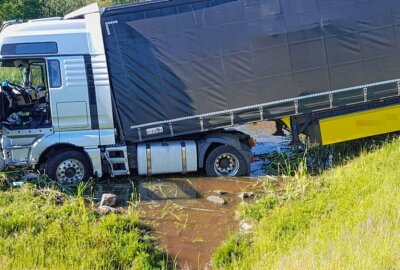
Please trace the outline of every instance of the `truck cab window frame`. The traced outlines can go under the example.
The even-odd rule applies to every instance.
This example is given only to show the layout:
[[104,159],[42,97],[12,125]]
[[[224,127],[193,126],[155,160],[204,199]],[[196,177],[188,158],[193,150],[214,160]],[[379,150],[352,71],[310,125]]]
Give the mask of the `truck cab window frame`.
[[48,85],[47,65],[45,59],[36,58],[28,59],[23,58],[9,59],[0,60],[0,97],[2,108],[0,115],[0,119],[2,123],[6,128],[11,130],[28,129],[42,128],[51,126],[51,115],[49,106]]
[[28,76],[27,84],[31,86],[42,87],[46,87],[47,82],[46,77],[47,79],[46,72],[46,67],[44,62],[39,62],[35,63],[31,63],[29,66],[30,72],[27,76]]
[[49,83],[50,88],[58,88],[62,87],[62,82],[61,73],[60,64],[59,60],[49,60],[47,61],[48,65]]

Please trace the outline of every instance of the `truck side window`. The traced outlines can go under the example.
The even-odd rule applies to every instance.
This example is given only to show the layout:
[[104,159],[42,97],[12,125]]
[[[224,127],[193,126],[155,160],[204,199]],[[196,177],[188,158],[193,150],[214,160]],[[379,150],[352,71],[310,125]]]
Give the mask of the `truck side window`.
[[62,83],[61,77],[60,64],[58,60],[49,60],[48,63],[49,74],[50,88],[57,88],[61,87]]

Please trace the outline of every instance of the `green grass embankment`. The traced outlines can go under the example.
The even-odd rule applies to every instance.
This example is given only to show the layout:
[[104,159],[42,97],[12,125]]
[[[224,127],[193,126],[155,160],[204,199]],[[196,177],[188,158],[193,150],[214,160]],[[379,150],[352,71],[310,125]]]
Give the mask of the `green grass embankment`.
[[256,223],[253,233],[233,236],[215,252],[214,262],[215,268],[232,269],[400,269],[400,140],[396,138],[393,142],[385,144],[382,148],[371,153],[363,153],[352,161],[315,177],[309,177],[300,171],[296,176],[282,181],[277,189],[253,205],[241,208],[242,217]]
[[95,214],[90,203],[81,196],[69,196],[51,189],[40,189],[26,185],[21,188],[0,191],[0,269],[156,269],[166,268],[166,257],[156,249],[154,241],[149,235],[147,228],[141,224],[136,213],[132,209],[123,214],[112,214],[105,216],[99,216]]

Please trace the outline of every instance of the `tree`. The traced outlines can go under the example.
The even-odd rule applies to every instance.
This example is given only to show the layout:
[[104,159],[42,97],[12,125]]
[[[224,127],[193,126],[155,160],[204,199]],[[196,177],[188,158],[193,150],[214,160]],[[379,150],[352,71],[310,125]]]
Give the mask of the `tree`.
[[0,6],[0,21],[8,20],[13,19],[31,19],[40,17],[42,14],[43,0],[3,0]]
[[89,1],[85,0],[68,0],[64,1],[58,0],[47,0],[42,7],[43,13],[42,11],[43,17],[50,17],[59,16],[61,17],[70,12],[84,6],[88,4]]
[[0,0],[0,22],[3,21],[13,19],[24,19],[24,20],[37,18],[63,16],[68,13],[72,11],[80,8],[91,3],[98,2],[100,6],[105,7],[113,5],[130,3],[133,2],[137,2],[137,0],[97,0],[99,1],[91,0]]

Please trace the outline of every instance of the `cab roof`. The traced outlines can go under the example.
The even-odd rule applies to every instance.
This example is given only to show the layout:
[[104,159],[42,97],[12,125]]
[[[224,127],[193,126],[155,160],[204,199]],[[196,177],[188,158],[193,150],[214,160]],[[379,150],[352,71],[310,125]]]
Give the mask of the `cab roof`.
[[[1,58],[8,58],[37,56],[41,53],[43,56],[54,55],[78,55],[95,53],[99,51],[96,47],[98,47],[98,40],[94,42],[93,37],[98,38],[99,33],[101,36],[100,21],[100,9],[97,4],[93,4],[68,14],[63,18],[60,17],[32,20],[22,23],[14,23],[7,26],[0,32],[0,54]],[[33,52],[26,51],[10,50],[10,44],[15,45],[22,44],[34,46],[48,43],[56,44],[57,50],[45,51],[42,52],[33,50]],[[98,25],[95,27],[96,22],[91,14],[97,16]]]

